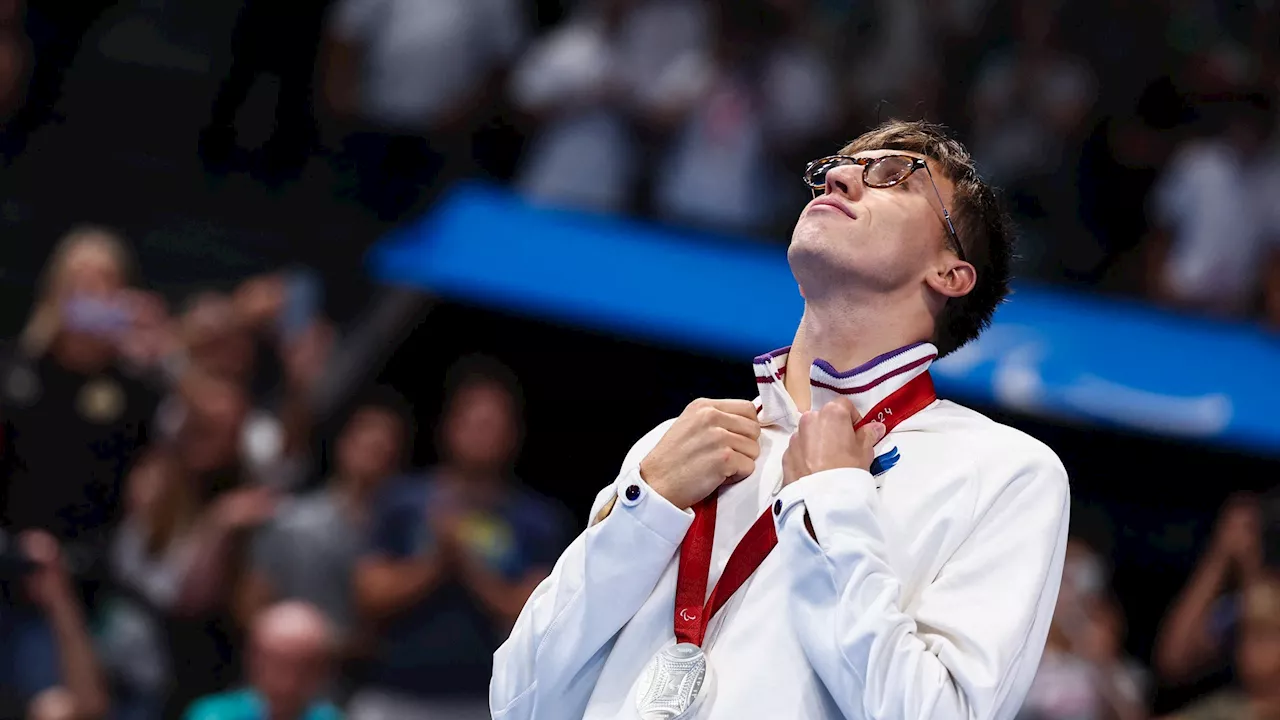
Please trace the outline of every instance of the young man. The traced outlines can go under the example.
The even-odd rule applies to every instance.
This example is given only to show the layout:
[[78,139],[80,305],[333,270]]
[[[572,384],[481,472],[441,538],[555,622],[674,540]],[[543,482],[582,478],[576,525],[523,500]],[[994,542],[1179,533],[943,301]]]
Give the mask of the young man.
[[354,573],[364,551],[384,485],[403,470],[411,448],[414,426],[411,406],[389,388],[378,388],[364,397],[344,425],[334,448],[334,474],[324,488],[287,504],[257,535],[252,550],[252,564],[239,591],[237,612],[245,626],[268,605],[285,600],[302,600],[322,610],[336,635],[340,660],[357,655],[363,642],[354,601]]
[[354,720],[415,720],[426,717],[471,720],[489,717],[486,695],[493,652],[507,634],[533,589],[545,578],[570,537],[558,507],[523,486],[514,475],[523,426],[519,386],[513,373],[488,358],[474,357],[458,362],[449,374],[439,433],[441,462],[423,477],[393,484],[375,513],[369,552],[356,566],[355,601],[367,624],[378,629],[366,683],[353,697],[347,713]]
[[1067,475],[1055,454],[1036,440],[932,394],[928,364],[977,336],[1007,293],[1011,230],[964,148],[934,125],[894,121],[862,136],[833,157],[811,163],[805,179],[820,195],[806,207],[795,228],[788,257],[807,304],[792,347],[756,358],[758,401],[699,400],[640,440],[625,459],[619,477],[595,499],[592,524],[570,547],[528,602],[495,661],[490,693],[494,718],[745,718],[1008,719],[1015,715],[1037,669],[1061,580],[1068,516]]

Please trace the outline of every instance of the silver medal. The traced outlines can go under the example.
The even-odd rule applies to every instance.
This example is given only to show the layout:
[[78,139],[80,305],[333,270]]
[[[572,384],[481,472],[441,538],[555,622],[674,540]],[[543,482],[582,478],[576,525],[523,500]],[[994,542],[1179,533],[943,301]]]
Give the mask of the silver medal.
[[692,716],[709,686],[711,679],[706,656],[700,647],[691,643],[680,643],[661,650],[648,664],[638,686],[636,696],[636,706],[641,720],[684,720]]

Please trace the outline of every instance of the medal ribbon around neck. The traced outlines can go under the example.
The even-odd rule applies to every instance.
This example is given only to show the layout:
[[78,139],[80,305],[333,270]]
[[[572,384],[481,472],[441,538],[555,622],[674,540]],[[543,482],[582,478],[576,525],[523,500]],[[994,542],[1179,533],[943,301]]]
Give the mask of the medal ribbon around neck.
[[[712,493],[709,497],[694,505],[695,518],[681,545],[675,600],[674,625],[677,642],[701,646],[711,619],[756,570],[777,544],[777,536],[770,509],[766,508],[734,549],[709,599],[706,594],[716,519],[717,493]],[[886,434],[899,424],[935,401],[936,393],[931,377],[927,371],[910,381],[864,415],[854,426],[858,428],[877,420],[886,426]]]

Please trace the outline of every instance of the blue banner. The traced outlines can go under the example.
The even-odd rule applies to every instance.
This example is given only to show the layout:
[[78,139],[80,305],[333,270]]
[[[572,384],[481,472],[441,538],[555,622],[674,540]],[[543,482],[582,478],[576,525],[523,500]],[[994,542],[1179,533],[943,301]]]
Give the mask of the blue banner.
[[[710,237],[617,218],[534,206],[502,189],[466,185],[453,193],[429,216],[383,241],[370,256],[372,272],[383,282],[416,286],[452,299],[711,353],[749,357],[789,343],[803,305],[781,247],[752,240]],[[1041,416],[1100,424],[1272,452],[1280,451],[1280,429],[1271,414],[1280,406],[1280,384],[1271,375],[1280,365],[1280,339],[1248,325],[1211,323],[1166,313],[1145,305],[1020,285],[982,338],[934,365],[940,392]]]

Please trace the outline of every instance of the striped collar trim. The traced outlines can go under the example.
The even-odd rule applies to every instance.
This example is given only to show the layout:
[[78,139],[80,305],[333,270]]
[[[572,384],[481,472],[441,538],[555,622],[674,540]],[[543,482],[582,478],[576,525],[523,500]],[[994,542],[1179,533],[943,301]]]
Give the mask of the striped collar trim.
[[[838,397],[845,397],[852,401],[859,413],[865,413],[917,376],[927,371],[938,355],[937,347],[927,342],[918,342],[878,356],[850,370],[840,371],[825,360],[817,359],[809,369],[812,409],[816,410]],[[786,376],[789,348],[783,348],[755,358],[754,370],[760,396],[757,403],[762,424],[780,424],[791,430],[795,429],[799,414],[782,381]]]

